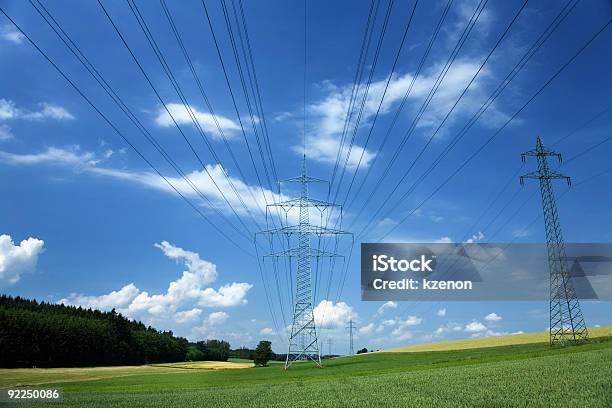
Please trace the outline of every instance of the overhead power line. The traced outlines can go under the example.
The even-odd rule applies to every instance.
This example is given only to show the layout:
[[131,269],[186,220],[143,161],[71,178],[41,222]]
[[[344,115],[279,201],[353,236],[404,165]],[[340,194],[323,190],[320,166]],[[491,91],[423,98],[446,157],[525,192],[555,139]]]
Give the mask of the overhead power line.
[[356,165],[344,199],[341,205],[345,205],[360,167],[374,129],[378,117],[380,113],[390,84],[394,74],[410,28],[419,1],[415,0],[413,7],[408,20],[390,71],[385,84],[382,95],[375,114],[369,127],[369,130],[363,145],[361,148],[361,153],[358,160],[357,165]]
[[396,229],[419,209],[449,182],[502,132],[507,126],[514,119],[539,95],[593,42],[597,38],[607,29],[612,21],[608,20],[586,43],[543,84],[504,124],[495,132],[474,152],[448,177],[414,209],[400,220],[400,222],[392,227],[382,238],[383,239]]
[[[451,140],[413,185],[407,190],[399,201],[393,208],[397,207],[398,203],[412,193],[415,189],[442,161],[445,157],[467,133],[471,128],[487,110],[500,95],[510,83],[521,71],[541,47],[575,7],[577,3],[570,0],[565,5],[559,13],[525,53],[506,76],[498,85],[488,98],[472,116],[458,133]],[[389,200],[387,199],[378,209],[374,216],[370,220],[362,230],[364,232]],[[367,204],[367,200],[362,207],[362,211]],[[388,214],[393,210],[389,210],[386,214]],[[397,182],[396,187],[400,185]]]
[[[332,201],[337,202],[337,197],[341,189],[343,179],[351,156],[352,150],[360,125],[362,119],[373,78],[374,73],[376,68],[382,47],[394,3],[394,0],[389,0],[388,6],[386,12],[376,48],[373,59],[371,68],[368,77],[366,85],[361,97],[361,101],[356,119],[354,124],[349,146],[347,149],[346,155],[338,183]],[[331,184],[329,188],[334,188]]]
[[[441,28],[447,16],[453,1],[449,0],[443,10],[441,15],[429,40],[429,42],[421,58],[417,68],[403,97],[395,112],[395,113],[379,146],[373,155],[372,161],[367,167],[366,173],[363,177],[357,188],[353,194],[353,198],[347,203],[347,211],[360,195],[361,191],[370,175],[377,162],[381,152],[383,151],[391,133],[397,122],[406,104],[408,98],[411,94],[415,83],[419,77],[422,69],[432,49],[433,44],[437,38]],[[373,128],[373,123],[370,129],[370,132]]]
[[[141,73],[168,115],[185,142],[222,197],[249,235],[251,232],[227,197],[225,193],[202,159],[178,123],[157,89],[144,69],[142,65],[119,28],[100,0],[97,1],[99,5],[121,42],[129,53]],[[194,118],[194,114],[190,106],[184,97],[163,57],[159,52],[154,41],[149,32],[138,17],[137,13],[130,2],[130,0],[126,0],[146,38],[148,43],[153,49],[165,73],[170,80],[172,85],[188,112],[196,127],[201,131],[200,125]],[[244,206],[247,213],[252,217],[248,208],[236,190],[237,197]],[[218,162],[231,187],[233,183],[225,171],[222,165]],[[206,135],[200,131],[203,140],[207,141]],[[217,161],[216,154],[211,149],[211,152]]]
[[[383,172],[374,184],[373,189],[364,201],[361,209],[359,210],[355,219],[359,217],[378,189],[382,186],[385,179],[390,173],[392,167],[400,155],[428,107],[444,80],[451,67],[476,24],[479,18],[487,4],[488,0],[480,0],[467,23],[449,56],[434,82],[427,96],[419,108],[411,124],[402,137],[401,141],[388,162]],[[351,206],[350,202],[347,206],[347,208]]]
[[[214,111],[211,103],[205,91],[202,83],[189,54],[183,42],[182,37],[164,0],[160,0],[162,8],[181,50],[199,90],[212,117],[216,127],[223,140],[225,146],[238,172],[241,179],[247,187],[248,183],[244,173],[231,147],[223,129],[220,125],[218,118]],[[250,196],[254,202],[257,202],[252,188],[247,188]],[[257,207],[262,211],[264,209]]]
[[[362,81],[362,77],[364,70],[368,52],[380,2],[379,0],[371,1],[366,24],[361,44],[359,56],[356,66],[355,74],[352,85],[346,114],[344,116],[344,122],[340,140],[339,146],[330,180],[330,187],[333,186],[342,154],[349,125],[352,117],[353,105]],[[330,199],[331,188],[326,199]]]
[[19,31],[28,41],[52,66],[87,103],[111,128],[152,170],[178,195],[211,226],[238,249],[248,255],[253,256],[250,252],[245,249],[223,231],[213,222],[194,204],[184,195],[178,190],[176,186],[169,181],[157,168],[153,163],[142,154],[139,150],[118,128],[92,101],[67,75],[38,45],[5,11],[1,6],[0,11]]

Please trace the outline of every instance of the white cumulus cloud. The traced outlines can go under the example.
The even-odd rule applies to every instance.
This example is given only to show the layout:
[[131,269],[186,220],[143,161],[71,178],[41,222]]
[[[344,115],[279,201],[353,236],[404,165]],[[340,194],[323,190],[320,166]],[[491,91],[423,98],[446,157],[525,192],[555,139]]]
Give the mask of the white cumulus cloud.
[[261,335],[267,336],[270,335],[274,335],[275,333],[275,332],[272,328],[266,327],[264,328],[262,328],[259,333]]
[[217,277],[216,265],[200,259],[199,254],[194,252],[185,250],[182,248],[174,246],[167,241],[163,241],[160,243],[154,246],[161,249],[165,256],[171,259],[184,262],[187,269],[185,272],[202,277],[202,284],[207,284],[215,281]]
[[493,312],[494,313],[491,313],[486,316],[485,315],[485,320],[489,321],[494,322],[502,320],[502,317],[499,315]]
[[384,313],[385,311],[393,309],[397,309],[398,305],[396,302],[392,301],[388,301],[378,308],[377,313],[378,314],[380,315]]
[[360,327],[358,331],[360,335],[369,335],[373,333],[376,329],[376,325],[373,323],[369,323],[368,325]]
[[207,318],[207,323],[212,326],[220,325],[224,324],[228,320],[229,316],[226,312],[220,311],[216,312],[214,312],[210,314]]
[[445,317],[446,315],[446,308],[442,308],[437,311],[436,315],[440,317]]
[[151,293],[141,290],[133,283],[124,286],[120,289],[106,294],[94,296],[74,293],[65,298],[59,300],[59,303],[109,310],[114,308],[125,316],[159,327],[176,328],[176,324],[183,325],[201,322],[200,326],[196,326],[192,332],[202,333],[212,327],[221,325],[227,321],[229,315],[222,311],[213,312],[201,321],[202,308],[219,308],[237,306],[247,303],[246,295],[253,285],[246,283],[235,282],[223,285],[216,289],[210,286],[218,277],[216,266],[212,263],[201,259],[197,253],[183,249],[166,241],[154,245],[168,258],[182,263],[186,268],[178,279],[170,282],[165,293]]
[[317,327],[338,327],[347,324],[351,318],[355,319],[357,316],[352,307],[344,302],[339,302],[334,304],[334,302],[329,300],[322,300],[314,309],[315,322]]
[[36,238],[31,237],[20,242],[19,245],[15,245],[10,235],[4,234],[0,236],[0,287],[5,287],[17,283],[20,279],[22,274],[31,272],[35,270],[39,255],[43,252],[44,241]]
[[486,331],[487,327],[483,324],[477,321],[472,321],[474,322],[469,323],[464,327],[464,331],[473,333],[475,332],[479,332]]

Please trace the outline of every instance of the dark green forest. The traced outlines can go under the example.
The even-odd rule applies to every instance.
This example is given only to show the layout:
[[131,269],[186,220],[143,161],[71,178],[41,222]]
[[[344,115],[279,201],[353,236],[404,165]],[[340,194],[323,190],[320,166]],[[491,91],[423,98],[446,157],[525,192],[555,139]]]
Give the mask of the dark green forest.
[[146,326],[142,323],[130,320],[112,310],[108,312],[58,304],[53,304],[4,295],[0,297],[0,367],[63,367],[109,365],[126,365],[185,361],[188,349],[188,340],[174,336],[171,331],[165,332]]

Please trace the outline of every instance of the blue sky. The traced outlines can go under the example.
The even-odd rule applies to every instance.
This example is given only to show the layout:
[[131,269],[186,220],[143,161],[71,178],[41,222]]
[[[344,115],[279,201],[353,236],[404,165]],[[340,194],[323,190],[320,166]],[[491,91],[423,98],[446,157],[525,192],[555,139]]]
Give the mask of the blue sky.
[[[0,285],[2,292],[41,300],[117,309],[129,316],[191,338],[222,337],[234,346],[252,345],[265,336],[273,340],[275,351],[284,351],[282,328],[273,325],[256,261],[239,250],[174,193],[53,68],[3,15],[0,19],[0,218]],[[536,163],[520,164],[520,153],[533,148],[537,134],[567,159],[597,145],[559,169],[576,181],[572,189],[556,184],[564,233],[567,242],[609,242],[612,238],[609,189],[612,143],[605,143],[612,122],[611,33],[609,26],[582,52],[454,178],[421,206],[421,202],[509,119],[611,19],[612,9],[607,0],[579,2],[507,87],[437,167],[392,211],[382,211],[355,242],[373,242],[385,235],[387,241],[459,242],[470,237],[479,242],[543,242],[540,201],[534,182],[521,188],[516,178],[502,190],[513,174],[529,172]],[[281,199],[269,191],[220,4],[209,2],[209,12],[237,103],[237,116],[200,1],[168,2],[168,6],[228,144],[220,134],[158,2],[136,2],[222,166],[217,165],[147,42],[126,1],[102,2],[142,65],[158,93],[207,168],[202,168],[96,2],[45,2],[46,8],[140,121],[214,205],[213,210],[184,183],[85,70],[28,2],[3,2],[2,8],[151,162],[213,223],[249,252],[254,252],[252,237],[237,233],[226,221],[243,228],[212,180],[218,185],[252,233],[256,228],[245,207],[262,227],[266,221],[259,211],[265,200]],[[397,0],[393,5],[377,63],[372,60],[388,2],[380,2],[359,96],[373,68],[371,83],[338,199],[342,203],[353,172],[357,172],[355,189],[372,166],[358,200],[349,199],[344,222],[355,234],[362,229],[427,142],[524,2],[489,1],[390,171],[360,215],[356,216],[415,118],[478,3],[454,1],[382,151],[377,151],[414,76],[447,1],[419,3],[393,73],[391,69],[414,3]],[[548,326],[546,302],[409,303],[391,304],[360,302],[358,244],[349,263],[347,281],[341,298],[317,299],[324,339],[333,338],[333,353],[347,352],[346,321],[351,316],[358,322],[358,344],[372,349],[425,341],[543,330]],[[370,3],[308,1],[306,17],[306,148],[309,172],[317,178],[331,179]],[[300,168],[304,103],[304,10],[302,2],[245,2],[244,11],[275,165],[280,179],[295,176]],[[567,3],[530,0],[389,203],[394,204],[454,138]],[[587,325],[609,324],[610,303],[583,303]],[[263,194],[244,140],[251,146],[264,189]],[[375,115],[390,74],[389,85],[379,115]],[[483,217],[483,211],[501,190],[500,197]],[[266,282],[274,292],[275,282],[267,269]],[[334,272],[332,286],[337,288],[341,271]],[[296,196],[290,188],[283,198]],[[242,193],[243,206],[233,188]],[[320,199],[326,191],[314,189]]]

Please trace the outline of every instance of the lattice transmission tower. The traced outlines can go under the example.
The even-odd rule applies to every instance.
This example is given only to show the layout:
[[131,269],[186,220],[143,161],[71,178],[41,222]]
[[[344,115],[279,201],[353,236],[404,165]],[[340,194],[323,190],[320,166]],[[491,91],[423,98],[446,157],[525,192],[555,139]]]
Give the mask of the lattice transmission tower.
[[356,329],[354,322],[351,317],[349,323],[349,327],[348,325],[346,329],[349,331],[349,355],[354,355],[354,349],[353,334]]
[[536,148],[526,152],[521,155],[524,163],[526,156],[536,157],[538,166],[537,170],[524,175],[519,178],[522,185],[525,178],[539,180],[543,207],[550,277],[550,345],[588,340],[588,333],[577,296],[570,276],[562,232],[552,184],[553,179],[565,179],[570,186],[570,178],[549,169],[547,157],[554,156],[561,162],[561,154],[545,148],[540,137],[536,139]]
[[[320,267],[320,259],[325,259],[345,258],[337,252],[339,236],[352,234],[343,230],[328,228],[324,219],[330,220],[328,216],[332,210],[336,208],[336,214],[339,218],[339,226],[342,222],[342,207],[336,204],[310,198],[308,186],[312,183],[327,183],[326,181],[308,176],[306,170],[306,157],[304,154],[300,176],[281,181],[281,183],[297,183],[300,187],[300,197],[267,205],[266,215],[275,211],[284,216],[285,222],[278,228],[267,229],[258,233],[267,236],[272,251],[263,258],[285,258],[289,260],[289,272],[292,276],[292,260],[297,258],[294,291],[292,295],[292,319],[285,369],[289,368],[294,361],[311,359],[321,368],[320,350],[314,316],[313,277],[312,259],[316,261],[315,282],[323,272]],[[322,249],[322,239],[330,237],[336,241],[332,251]],[[320,217],[320,224],[311,224],[311,212],[318,212]],[[276,241],[285,243],[286,247],[279,251],[274,251],[274,245]],[[297,224],[295,220],[295,210],[297,210]],[[329,274],[334,266],[330,266]]]

